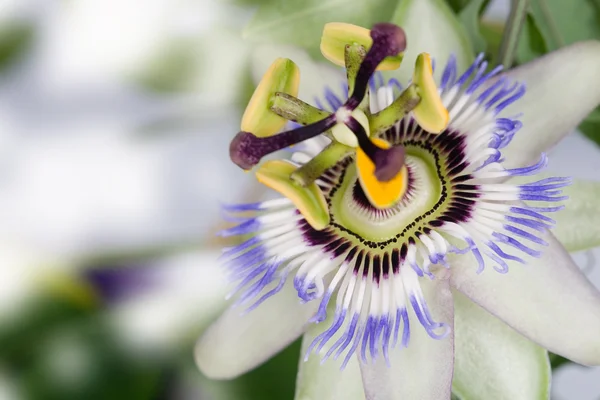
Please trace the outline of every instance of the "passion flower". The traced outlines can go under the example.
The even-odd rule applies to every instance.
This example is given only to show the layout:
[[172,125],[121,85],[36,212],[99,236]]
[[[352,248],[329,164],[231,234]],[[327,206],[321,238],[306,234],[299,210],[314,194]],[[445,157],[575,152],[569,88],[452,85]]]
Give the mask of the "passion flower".
[[[314,107],[285,92],[254,93],[265,104],[255,105],[257,119],[264,120],[270,112],[293,123],[283,133],[240,131],[229,146],[232,162],[247,170],[257,166],[256,179],[283,195],[279,198],[257,203],[224,206],[224,212],[238,225],[220,232],[222,236],[239,238],[238,244],[223,251],[223,262],[236,286],[231,295],[246,312],[260,313],[262,303],[282,301],[299,320],[324,326],[306,348],[306,359],[312,352],[319,353],[322,360],[339,359],[342,370],[356,355],[364,366],[382,359],[391,367],[391,352],[410,345],[416,330],[424,330],[432,341],[449,341],[452,348],[453,317],[430,308],[423,290],[424,280],[444,282],[445,290],[436,298],[453,302],[447,284],[451,273],[457,287],[470,279],[460,279],[465,270],[456,268],[476,260],[476,272],[507,274],[510,265],[541,257],[548,244],[547,233],[554,223],[550,215],[563,207],[558,203],[567,199],[560,190],[571,182],[569,178],[551,177],[515,183],[509,178],[534,176],[548,164],[544,153],[533,165],[514,168],[505,167],[502,152],[522,126],[518,116],[508,117],[501,115],[508,106],[517,104],[526,92],[525,85],[500,75],[502,67],[490,68],[480,55],[466,71],[458,71],[453,57],[446,63],[439,83],[434,82],[431,56],[423,52],[417,59],[412,81],[403,86],[393,79],[385,83],[373,76],[380,62],[401,59],[406,42],[402,29],[390,24],[376,24],[369,33],[372,42],[365,41],[362,29],[359,41],[353,39],[357,28],[346,24],[336,24],[334,29],[325,29],[322,48],[329,59],[339,57],[344,27],[350,32],[343,51],[348,80],[347,98],[339,98],[327,90],[328,109]],[[225,325],[217,323],[199,342],[196,356],[201,369],[210,371],[209,356],[221,335],[228,336]],[[287,337],[301,326],[283,327],[267,309],[260,315],[270,338],[280,334]],[[277,75],[268,72],[257,89],[289,86],[285,71]],[[291,158],[263,161],[264,156],[293,146]],[[295,302],[308,303],[302,308],[293,305],[289,286],[293,286]],[[265,355],[251,354],[255,364]],[[240,336],[249,327],[242,322]],[[258,338],[261,349],[269,345]]]

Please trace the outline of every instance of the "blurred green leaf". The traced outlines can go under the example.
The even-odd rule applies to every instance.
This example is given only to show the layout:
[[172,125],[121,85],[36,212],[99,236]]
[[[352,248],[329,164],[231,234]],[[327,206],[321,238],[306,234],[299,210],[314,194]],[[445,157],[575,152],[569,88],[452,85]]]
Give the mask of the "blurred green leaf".
[[259,6],[274,2],[279,0],[224,0],[225,2],[234,4],[242,6]]
[[100,318],[92,318],[74,325],[65,325],[60,331],[46,332],[46,337],[36,351],[30,363],[15,373],[24,398],[32,400],[49,400],[76,399],[99,400],[140,400],[169,398],[169,372],[166,365],[159,363],[157,359],[141,360],[117,342],[113,333]]
[[486,21],[481,21],[481,32],[482,36],[486,42],[487,53],[489,54],[490,59],[494,64],[497,57],[502,39],[503,31],[503,25],[499,23]]
[[486,0],[471,0],[458,14],[459,19],[465,28],[473,46],[475,53],[485,52],[487,48],[487,43],[481,31],[480,22],[480,17],[484,9],[487,2]]
[[598,107],[579,125],[578,129],[585,134],[588,138],[592,140],[598,145],[600,145],[600,107]]
[[[465,70],[472,62],[474,58],[473,48],[468,35],[460,20],[443,0],[402,0],[394,12],[391,22],[403,27],[407,36],[407,48],[404,54],[403,64],[399,71],[393,74],[403,81],[408,81],[412,75],[412,69],[418,54],[422,52],[429,52],[439,64],[444,65],[452,55],[456,57],[458,70]],[[444,68],[437,68],[433,74],[439,79]]]
[[253,395],[247,397],[247,400],[269,400],[292,399],[294,394],[298,362],[300,355],[300,341],[298,340],[283,351],[279,353],[268,362],[262,366],[252,371],[240,378],[246,388],[245,392]]
[[592,39],[600,39],[600,5],[597,0],[536,0],[531,2],[531,14],[539,28],[541,34],[548,44],[548,49],[551,51],[566,44],[570,44],[578,41]]
[[31,25],[19,23],[15,23],[13,24],[7,24],[1,27],[0,28],[0,71],[2,71],[20,58],[29,47],[33,40],[34,34],[34,30]]
[[26,362],[35,351],[48,333],[65,325],[82,319],[96,312],[97,308],[84,305],[62,298],[51,296],[44,296],[28,304],[23,306],[23,311],[13,319],[3,322],[0,328],[0,360],[17,365]]
[[324,24],[331,22],[346,22],[369,28],[376,22],[388,21],[397,3],[397,0],[307,0],[303,1],[291,0],[269,1],[261,6],[243,32],[243,37],[252,41],[295,45],[305,48],[313,55],[318,54],[320,39]]
[[77,260],[78,265],[82,265],[82,269],[88,269],[96,267],[109,266],[116,264],[121,265],[131,263],[135,265],[139,265],[143,269],[145,266],[144,261],[160,259],[160,258],[191,251],[198,251],[206,248],[205,242],[206,236],[198,236],[197,238],[160,243],[137,247],[129,247],[122,250],[116,250],[104,252],[86,254],[85,256]]
[[571,363],[573,362],[559,355],[552,353],[548,353],[551,365],[551,367],[553,371],[567,364]]
[[[531,15],[534,21],[535,27],[528,23],[528,29],[529,35],[522,35],[520,46],[530,49],[521,55],[520,63],[528,61],[544,53],[544,49],[541,43],[542,39],[546,45],[545,51],[551,51],[563,46],[579,41],[593,39],[600,40],[600,2],[596,0],[534,0],[531,5]],[[578,128],[588,137],[600,146],[600,112],[597,108]]]
[[452,9],[457,14],[465,8],[468,4],[474,2],[471,0],[445,0]]
[[516,55],[519,42],[523,36],[521,33],[526,23],[530,1],[528,0],[512,0],[510,4],[509,14],[504,25],[504,31],[498,55],[498,63],[503,65],[508,68],[512,67],[516,61]]
[[236,394],[234,398],[237,400],[271,400],[294,399],[294,394],[297,370],[300,354],[301,340],[298,340],[292,344],[269,360],[264,364],[242,376],[231,381],[209,381],[207,378],[201,377],[207,381],[205,385],[207,391],[213,400],[228,400],[232,399],[232,390]]
[[517,46],[516,59],[517,63],[522,64],[530,61],[543,55],[549,51],[548,46],[544,38],[536,21],[532,15],[528,14],[522,30],[520,39]]
[[168,43],[150,63],[147,68],[138,79],[141,85],[156,92],[173,92],[184,91],[190,88],[190,84],[193,80],[195,76],[199,74],[200,63],[197,54],[198,50],[194,48],[194,44],[189,41],[173,41]]

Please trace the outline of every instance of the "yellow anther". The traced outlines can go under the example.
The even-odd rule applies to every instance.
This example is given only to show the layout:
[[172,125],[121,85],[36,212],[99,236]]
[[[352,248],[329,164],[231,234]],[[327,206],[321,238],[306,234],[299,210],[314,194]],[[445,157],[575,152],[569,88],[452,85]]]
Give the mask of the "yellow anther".
[[[398,174],[392,179],[386,182],[380,182],[375,176],[375,165],[367,155],[359,147],[356,151],[356,168],[360,184],[368,199],[373,206],[379,209],[385,209],[394,206],[397,202],[401,200],[408,187],[408,173],[406,165],[403,166]],[[390,148],[390,144],[381,139],[373,138],[373,143],[379,147],[385,149]]]
[[[354,147],[358,147],[358,141],[355,134],[347,127],[344,123],[340,122],[331,129],[331,132],[333,136],[338,142],[347,146]],[[369,124],[368,118],[364,112],[357,108],[351,114],[362,126],[364,129],[368,137],[370,135]]]
[[421,99],[417,106],[413,109],[413,115],[421,127],[426,131],[433,133],[439,133],[446,129],[449,122],[449,115],[448,111],[443,104],[433,77],[433,72],[430,55],[427,53],[421,53],[416,60],[413,78],[413,82]]
[[272,160],[264,163],[260,166],[256,173],[258,181],[275,190],[292,201],[297,208],[310,225],[317,230],[321,230],[329,225],[330,219],[328,205],[322,192],[315,182],[303,187],[295,183],[289,176],[298,168],[291,163],[281,160]]
[[277,133],[283,128],[287,121],[286,119],[278,115],[271,110],[273,96],[278,92],[285,93],[297,97],[300,77],[300,73],[299,69],[295,63],[288,59],[282,58],[278,58],[271,65],[260,81],[253,94],[242,118],[241,127],[242,131],[250,132],[259,137],[266,137]]
[[[356,25],[345,23],[334,22],[325,24],[321,40],[320,49],[324,57],[333,63],[340,66],[345,67],[345,45],[356,44],[362,45],[367,51],[372,45],[372,39],[370,36],[370,30]],[[377,68],[377,70],[394,70],[399,68],[403,57],[403,52],[398,55],[393,57],[387,57]]]

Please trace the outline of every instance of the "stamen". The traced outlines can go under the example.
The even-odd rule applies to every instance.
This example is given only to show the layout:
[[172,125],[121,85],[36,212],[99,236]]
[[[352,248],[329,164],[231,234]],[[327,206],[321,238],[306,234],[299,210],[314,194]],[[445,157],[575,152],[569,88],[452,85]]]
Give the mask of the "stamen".
[[318,122],[330,115],[330,113],[310,105],[295,97],[289,95],[285,93],[277,92],[272,98],[272,104],[270,108],[273,112],[286,119],[302,125],[307,125]]
[[[369,30],[365,28],[347,23],[331,22],[324,26],[320,47],[323,56],[333,63],[341,67],[348,66],[345,62],[345,49],[349,44],[359,46],[367,50],[372,46],[373,40]],[[378,65],[378,70],[393,70],[398,69],[404,55],[396,53],[390,56]]]
[[314,182],[303,187],[297,185],[290,177],[296,168],[293,164],[280,160],[272,160],[263,163],[256,174],[258,181],[275,190],[290,199],[306,220],[315,230],[322,230],[330,223],[330,217],[327,203],[321,190]]
[[274,95],[278,92],[287,93],[293,96],[298,94],[300,75],[299,69],[292,60],[281,58],[277,58],[271,65],[260,81],[253,94],[243,115],[241,123],[241,130],[252,132],[257,136],[262,137],[270,136],[280,131],[286,123],[285,119],[271,111],[270,104]]
[[433,72],[430,54],[422,53],[417,58],[414,71],[413,82],[417,87],[421,100],[418,105],[414,108],[413,113],[415,118],[421,127],[427,131],[433,133],[440,133],[447,127],[449,120],[449,115],[448,111],[443,104],[433,77]]

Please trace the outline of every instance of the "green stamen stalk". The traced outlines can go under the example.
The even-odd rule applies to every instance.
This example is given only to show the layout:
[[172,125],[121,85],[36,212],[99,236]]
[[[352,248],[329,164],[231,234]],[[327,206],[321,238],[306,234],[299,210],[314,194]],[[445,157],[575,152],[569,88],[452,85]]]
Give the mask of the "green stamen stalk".
[[400,95],[392,104],[379,112],[371,115],[369,119],[370,123],[370,131],[374,133],[382,132],[390,128],[404,117],[408,113],[418,105],[421,99],[415,86],[411,84]]
[[304,125],[308,125],[320,121],[331,114],[328,112],[312,106],[293,96],[284,93],[278,92],[271,99],[271,103],[270,110],[282,117],[288,120]]
[[334,142],[329,145],[320,153],[303,166],[299,168],[291,174],[291,179],[300,186],[305,187],[313,183],[318,178],[328,169],[332,167],[340,161],[344,157],[354,150],[350,147],[337,142]]

